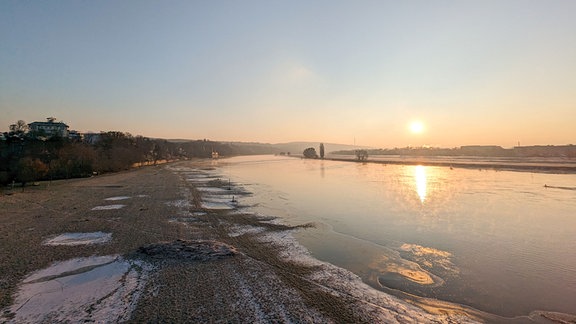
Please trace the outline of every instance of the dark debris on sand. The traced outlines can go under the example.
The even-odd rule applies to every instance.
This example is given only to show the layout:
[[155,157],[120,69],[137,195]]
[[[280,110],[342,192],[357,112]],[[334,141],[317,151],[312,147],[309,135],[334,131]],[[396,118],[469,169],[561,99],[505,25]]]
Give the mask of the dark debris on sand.
[[215,260],[233,256],[238,253],[234,247],[221,242],[210,240],[186,240],[178,239],[178,240],[171,242],[154,243],[143,246],[138,249],[138,252],[154,259],[175,259],[182,260],[205,261]]

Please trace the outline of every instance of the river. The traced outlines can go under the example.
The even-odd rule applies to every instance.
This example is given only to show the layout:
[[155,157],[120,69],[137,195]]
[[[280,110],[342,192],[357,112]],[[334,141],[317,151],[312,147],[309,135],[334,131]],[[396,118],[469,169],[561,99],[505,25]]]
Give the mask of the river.
[[240,185],[253,194],[240,202],[251,211],[262,215],[275,216],[290,224],[315,223],[315,228],[302,230],[295,236],[315,257],[352,271],[373,287],[403,297],[437,299],[471,307],[487,313],[508,317],[526,315],[537,310],[576,314],[576,175],[503,171],[410,165],[394,165],[302,159],[276,156],[248,156],[220,160],[216,164],[223,176]]

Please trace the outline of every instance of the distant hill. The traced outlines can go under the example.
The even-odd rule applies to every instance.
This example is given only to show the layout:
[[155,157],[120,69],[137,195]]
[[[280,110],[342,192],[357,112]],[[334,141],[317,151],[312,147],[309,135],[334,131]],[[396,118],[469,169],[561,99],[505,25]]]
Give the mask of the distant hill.
[[[301,154],[306,148],[313,147],[318,151],[321,142],[294,142],[270,144],[271,143],[242,142],[226,141],[222,141],[218,143],[231,146],[237,148],[237,154],[277,154],[281,152],[295,154]],[[324,143],[326,154],[337,151],[352,150],[360,148],[364,149],[368,149],[371,147],[361,146],[357,146],[332,143]],[[196,140],[172,139],[167,140],[174,143],[194,142]]]

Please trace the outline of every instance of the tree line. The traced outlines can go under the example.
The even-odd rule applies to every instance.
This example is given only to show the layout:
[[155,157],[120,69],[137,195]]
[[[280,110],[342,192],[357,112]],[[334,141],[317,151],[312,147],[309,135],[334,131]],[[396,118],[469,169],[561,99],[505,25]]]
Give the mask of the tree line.
[[[314,147],[310,147],[305,149],[303,152],[303,157],[309,159],[324,159],[325,155],[325,148],[323,143],[320,143],[319,148],[320,155],[318,156]],[[368,150],[359,149],[353,151],[358,161],[366,161],[368,158]],[[339,154],[342,154],[341,151],[339,151]],[[344,151],[347,152],[349,151]]]
[[88,141],[57,136],[46,137],[26,132],[24,127],[11,127],[11,131],[4,134],[4,139],[0,141],[0,185],[18,183],[24,185],[31,182],[47,180],[65,179],[90,176],[96,174],[126,170],[136,166],[156,164],[160,162],[193,158],[210,158],[215,150],[221,156],[276,153],[273,148],[260,145],[241,145],[203,140],[173,142],[162,139],[153,139],[117,131],[102,132],[96,135],[96,140]]

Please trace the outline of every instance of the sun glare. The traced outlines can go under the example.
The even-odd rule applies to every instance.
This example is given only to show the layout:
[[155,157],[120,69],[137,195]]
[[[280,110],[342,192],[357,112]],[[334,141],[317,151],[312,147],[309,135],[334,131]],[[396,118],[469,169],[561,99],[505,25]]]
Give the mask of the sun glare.
[[422,133],[424,130],[424,125],[422,122],[418,121],[414,121],[410,123],[409,128],[412,133],[417,134]]
[[417,193],[422,203],[425,201],[427,192],[427,182],[426,167],[422,166],[423,165],[419,165],[415,167],[415,180]]

